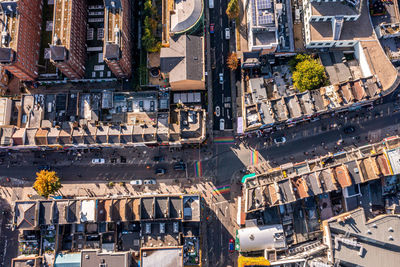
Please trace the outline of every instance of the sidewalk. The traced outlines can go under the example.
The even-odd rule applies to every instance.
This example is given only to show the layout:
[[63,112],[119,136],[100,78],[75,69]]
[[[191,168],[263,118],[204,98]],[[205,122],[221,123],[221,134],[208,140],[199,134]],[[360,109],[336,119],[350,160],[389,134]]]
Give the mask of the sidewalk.
[[[212,193],[215,188],[211,182],[205,182],[198,179],[191,179],[189,180],[181,181],[177,182],[173,180],[157,180],[157,185],[144,185],[138,186],[127,183],[122,184],[115,182],[114,187],[109,187],[107,183],[101,182],[97,183],[85,182],[62,182],[62,187],[56,195],[62,196],[65,198],[88,197],[120,197],[161,194],[178,194],[185,193],[200,194],[204,197],[206,201],[212,201],[213,198]],[[7,183],[3,182],[0,186],[0,197],[7,201],[10,205],[17,200],[44,199],[37,195],[36,191],[32,188],[33,182],[16,179],[11,179],[11,181]],[[0,177],[0,181],[5,181],[5,177]]]

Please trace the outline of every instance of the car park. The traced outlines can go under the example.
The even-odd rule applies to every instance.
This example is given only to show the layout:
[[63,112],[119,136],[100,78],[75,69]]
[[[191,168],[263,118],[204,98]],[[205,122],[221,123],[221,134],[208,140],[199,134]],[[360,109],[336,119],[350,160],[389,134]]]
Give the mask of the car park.
[[274,139],[274,142],[276,145],[283,144],[286,142],[286,138],[282,136],[280,137],[278,137]]
[[143,184],[143,181],[141,180],[131,180],[130,183],[132,185],[138,185],[138,186]]
[[224,83],[224,80],[223,73],[219,73],[219,83],[222,84]]
[[210,33],[214,33],[214,29],[215,25],[216,24],[212,23],[210,25]]
[[105,159],[103,158],[93,158],[92,160],[92,164],[104,164],[105,163]]
[[155,174],[158,175],[164,175],[166,173],[166,169],[162,168],[159,168],[155,170]]
[[157,183],[155,179],[146,179],[145,181],[144,179],[144,184],[147,185],[155,185]]
[[221,113],[220,115],[220,108],[221,107],[217,106],[215,108],[215,113],[216,117],[220,117]]

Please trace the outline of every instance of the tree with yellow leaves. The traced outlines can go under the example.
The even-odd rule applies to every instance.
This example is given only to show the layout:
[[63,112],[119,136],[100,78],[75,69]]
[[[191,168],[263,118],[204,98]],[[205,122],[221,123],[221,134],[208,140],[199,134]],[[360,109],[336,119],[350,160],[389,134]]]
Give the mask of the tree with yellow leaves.
[[228,68],[232,70],[233,71],[237,69],[239,65],[239,61],[236,53],[234,52],[233,52],[228,55],[226,65],[227,63]]
[[37,192],[40,195],[46,198],[48,198],[49,195],[53,194],[59,190],[62,186],[59,177],[57,176],[55,171],[40,170],[42,171],[36,173],[36,180],[33,186],[33,187]]

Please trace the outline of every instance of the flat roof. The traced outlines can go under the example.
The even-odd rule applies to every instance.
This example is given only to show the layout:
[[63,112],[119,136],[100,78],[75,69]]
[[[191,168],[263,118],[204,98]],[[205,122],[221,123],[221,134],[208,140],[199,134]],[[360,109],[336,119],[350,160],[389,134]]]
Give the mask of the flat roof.
[[312,15],[317,16],[355,16],[359,14],[359,10],[351,6],[344,1],[332,2],[333,1],[326,2],[314,1],[310,3]]
[[130,267],[130,259],[129,261],[130,254],[128,251],[124,252],[117,252],[103,253],[98,251],[92,250],[83,250],[81,253],[81,267],[96,267],[103,266],[100,264],[104,264],[105,266],[116,267]]
[[152,267],[156,266],[161,267],[168,267],[172,266],[177,267],[183,267],[183,247],[178,247],[176,248],[168,248],[146,249],[141,249],[141,267]]
[[360,248],[342,244],[335,246],[334,253],[335,259],[363,266],[398,266],[400,247],[398,242],[400,239],[400,215],[380,215],[371,220],[367,221],[365,214],[363,209],[358,209],[353,211],[337,216],[335,221],[331,219],[328,223],[331,233],[340,234],[345,234],[350,238],[356,238],[356,242],[364,248],[360,256],[358,253]]
[[80,220],[81,222],[94,221],[95,219],[95,211],[96,201],[94,200],[83,200],[81,201]]
[[394,175],[400,174],[400,148],[394,148],[396,149],[387,150],[386,153],[388,157]]
[[178,0],[174,0],[174,6],[175,10],[169,10],[174,12],[170,14],[170,32],[175,33],[185,32],[194,26],[199,21],[203,14],[203,0],[190,0],[184,1]]
[[249,227],[239,229],[237,233],[240,245],[240,251],[243,252],[260,251],[268,249],[286,248],[286,243],[283,230],[283,226],[280,224],[275,224],[273,225],[269,225]]

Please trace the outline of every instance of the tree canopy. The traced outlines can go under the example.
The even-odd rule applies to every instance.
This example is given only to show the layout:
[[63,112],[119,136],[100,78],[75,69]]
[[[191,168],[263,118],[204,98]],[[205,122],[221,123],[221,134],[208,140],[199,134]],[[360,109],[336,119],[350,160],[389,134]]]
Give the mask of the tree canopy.
[[56,174],[56,172],[52,171],[43,170],[35,174],[37,175],[36,180],[33,186],[33,187],[37,192],[40,195],[44,197],[48,198],[49,195],[53,194],[59,190],[62,186],[59,178]]
[[295,59],[294,59],[296,63],[293,62],[289,63],[291,66],[295,66],[293,73],[293,82],[295,87],[301,92],[303,92],[307,90],[311,90],[319,88],[327,84],[327,79],[324,68],[319,62],[308,55],[297,55]]
[[227,7],[226,12],[227,15],[229,19],[234,19],[239,17],[240,10],[238,0],[230,0]]
[[228,55],[226,65],[227,63],[228,68],[232,70],[236,70],[237,69],[239,65],[239,61],[237,57],[237,54],[233,52]]
[[144,3],[144,14],[146,15],[144,20],[142,41],[143,47],[149,52],[157,52],[161,49],[161,45],[160,41],[156,38],[158,22],[157,23],[158,17],[156,8],[152,5],[152,1],[150,0],[146,0]]

